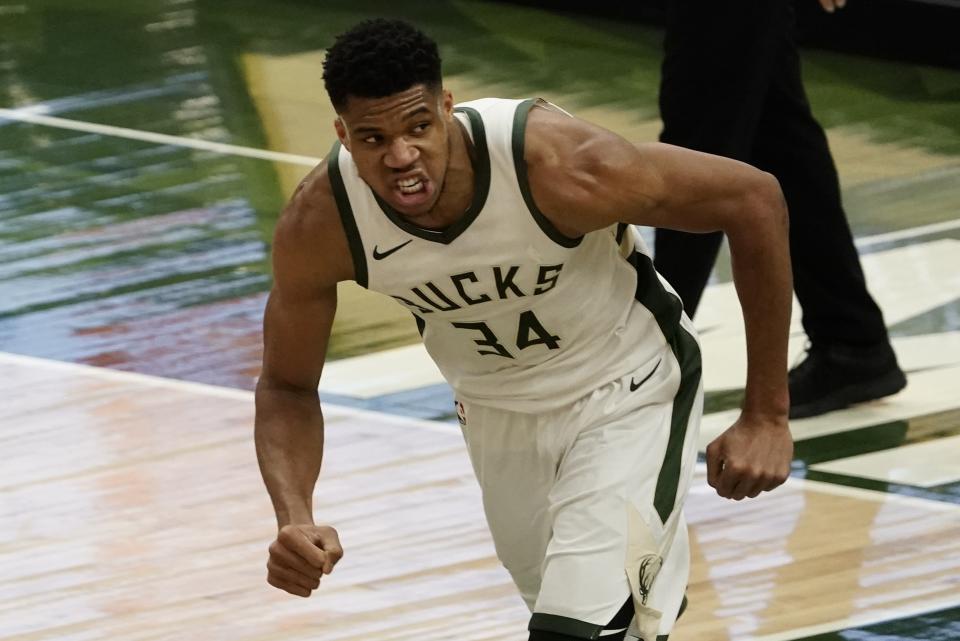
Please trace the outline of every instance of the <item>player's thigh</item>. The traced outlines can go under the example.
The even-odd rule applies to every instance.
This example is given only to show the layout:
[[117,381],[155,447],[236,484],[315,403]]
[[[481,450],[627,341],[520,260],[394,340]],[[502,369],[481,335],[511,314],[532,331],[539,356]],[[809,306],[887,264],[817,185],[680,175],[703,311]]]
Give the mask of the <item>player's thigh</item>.
[[463,402],[460,410],[464,436],[475,473],[481,488],[484,511],[500,561],[511,574],[528,606],[532,607],[539,591],[541,567],[551,531],[548,497],[555,475],[561,452],[555,433],[551,433],[536,415],[511,412]]
[[[583,409],[600,417],[597,425],[585,427],[567,453],[550,496],[553,533],[546,554],[540,592],[531,626],[564,632],[564,622],[576,621],[596,627],[606,625],[629,597],[639,609],[649,608],[646,624],[669,631],[683,596],[689,566],[685,532],[677,538],[677,530],[685,527],[679,515],[696,459],[696,442],[702,396],[698,372],[686,376],[678,360],[671,354],[643,392],[630,392],[631,381],[640,377],[630,377],[607,397]],[[616,417],[618,401],[623,399],[629,411]],[[660,626],[659,613],[668,619]]]

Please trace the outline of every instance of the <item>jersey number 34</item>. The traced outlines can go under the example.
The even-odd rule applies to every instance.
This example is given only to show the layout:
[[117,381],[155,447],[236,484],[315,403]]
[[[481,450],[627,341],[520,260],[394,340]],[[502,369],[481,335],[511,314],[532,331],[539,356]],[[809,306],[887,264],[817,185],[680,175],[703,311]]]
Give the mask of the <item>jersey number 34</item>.
[[[538,345],[544,345],[550,350],[559,349],[560,337],[552,334],[546,330],[533,311],[528,310],[521,313],[519,317],[515,343],[518,350],[522,350]],[[508,358],[516,358],[494,333],[485,322],[453,322],[453,326],[462,329],[479,332],[482,336],[474,338],[474,342],[479,348],[478,353],[482,355],[495,355]]]

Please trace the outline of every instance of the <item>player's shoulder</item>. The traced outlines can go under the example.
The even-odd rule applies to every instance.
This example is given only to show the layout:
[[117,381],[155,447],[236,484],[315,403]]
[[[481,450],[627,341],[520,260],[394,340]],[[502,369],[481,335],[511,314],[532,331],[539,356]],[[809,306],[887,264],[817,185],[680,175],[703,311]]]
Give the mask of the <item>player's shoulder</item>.
[[319,231],[338,216],[332,187],[328,175],[327,163],[323,161],[312,169],[299,183],[283,208],[277,226],[277,233],[295,239]]
[[547,101],[537,100],[529,108],[524,131],[524,158],[528,166],[541,166],[547,168],[561,169],[575,167],[577,160],[583,160],[583,154],[593,150],[610,132],[588,121],[576,117]]
[[309,261],[311,273],[318,269],[335,281],[347,280],[353,277],[349,248],[328,174],[327,162],[323,161],[303,178],[285,205],[278,219],[274,234],[273,251],[275,268],[287,264],[298,265]]

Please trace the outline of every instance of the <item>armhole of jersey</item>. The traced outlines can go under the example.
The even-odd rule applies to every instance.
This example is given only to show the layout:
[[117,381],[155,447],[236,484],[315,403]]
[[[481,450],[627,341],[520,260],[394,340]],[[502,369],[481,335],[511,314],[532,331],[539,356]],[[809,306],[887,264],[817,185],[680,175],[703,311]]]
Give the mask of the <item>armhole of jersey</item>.
[[[618,246],[624,247],[624,240],[628,227],[627,223],[618,223],[615,238]],[[630,248],[632,251],[632,244]]]
[[524,158],[525,132],[528,116],[531,109],[543,101],[535,98],[523,101],[518,105],[514,115],[512,134],[512,148],[514,164],[519,187],[527,207],[540,229],[552,240],[563,247],[572,248],[578,246],[584,237],[571,238],[561,233],[539,209],[533,199],[529,184],[526,162]]
[[353,263],[355,275],[354,280],[364,288],[368,288],[368,275],[364,249],[356,222],[339,167],[339,153],[342,145],[336,141],[328,156],[328,175],[341,221],[348,243]]

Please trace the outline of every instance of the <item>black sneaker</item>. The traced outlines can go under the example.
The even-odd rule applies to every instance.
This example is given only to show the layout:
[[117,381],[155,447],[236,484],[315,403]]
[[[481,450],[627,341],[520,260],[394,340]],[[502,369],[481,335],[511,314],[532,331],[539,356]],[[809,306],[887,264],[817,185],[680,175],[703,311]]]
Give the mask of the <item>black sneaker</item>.
[[789,417],[795,419],[816,416],[855,404],[890,396],[906,387],[906,377],[897,362],[895,354],[888,343],[877,347],[856,347],[844,345],[814,346],[809,349],[805,359],[788,373],[791,402]]

